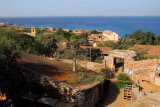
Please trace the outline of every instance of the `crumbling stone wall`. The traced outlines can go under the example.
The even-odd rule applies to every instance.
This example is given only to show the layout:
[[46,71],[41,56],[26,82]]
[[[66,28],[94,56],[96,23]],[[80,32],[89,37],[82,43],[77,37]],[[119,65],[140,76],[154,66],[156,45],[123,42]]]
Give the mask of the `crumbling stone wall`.
[[133,71],[132,75],[132,79],[136,78],[140,78],[142,80],[151,81],[149,82],[154,82],[155,78],[155,71],[154,67],[147,67],[145,68],[135,69],[131,70]]
[[143,80],[154,82],[155,80],[155,76],[156,66],[158,63],[159,61],[160,63],[160,59],[148,59],[150,60],[146,60],[136,61],[132,62],[130,69],[133,71],[132,76],[133,79],[137,77],[138,77]]
[[110,67],[108,68],[114,69],[115,68],[114,61],[115,58],[120,58],[124,60],[124,68],[129,68],[132,62],[135,61],[136,57],[136,55],[134,51],[124,50],[113,50],[109,52],[109,56],[105,56],[103,62],[103,63],[105,67]]
[[[98,63],[86,61],[78,60],[78,58],[76,62],[78,66],[79,64],[79,66],[87,69],[90,70],[97,72],[99,72],[103,67],[104,69],[104,65],[100,63]],[[63,63],[72,64],[73,64],[73,60],[63,59],[47,58],[50,60],[57,60]]]
[[29,82],[33,82],[33,81],[40,85],[47,93],[47,97],[55,98],[63,102],[72,103],[80,107],[95,107],[99,102],[99,101],[103,100],[104,92],[105,94],[105,89],[107,85],[107,84],[105,81],[103,84],[97,83],[91,84],[86,86],[76,87],[72,87],[72,86],[62,82],[56,80],[52,78],[46,76],[42,74],[40,74],[34,71],[21,66],[22,70],[21,71],[24,78]]

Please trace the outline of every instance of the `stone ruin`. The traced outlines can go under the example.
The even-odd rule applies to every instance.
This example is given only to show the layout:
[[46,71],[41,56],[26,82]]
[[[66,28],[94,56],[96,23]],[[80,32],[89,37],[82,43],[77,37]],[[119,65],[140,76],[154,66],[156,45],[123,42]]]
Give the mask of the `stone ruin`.
[[118,63],[116,61],[117,57],[118,58],[122,60],[124,61],[121,63],[122,69],[121,71],[123,72],[125,68],[130,68],[132,62],[136,60],[136,56],[137,56],[135,51],[127,50],[113,50],[109,52],[109,56],[104,56],[104,58],[103,62],[104,66],[112,69],[115,70],[118,68]]
[[[134,78],[139,78],[141,80],[154,83],[157,85],[160,85],[160,59],[152,59],[136,61],[136,58],[137,56],[135,51],[127,50],[114,50],[110,51],[108,56],[104,56],[103,65],[105,67],[110,68],[116,72],[122,73],[126,73],[131,75],[132,80],[136,79]],[[122,62],[117,62],[116,60],[117,58],[122,60],[120,61]]]
[[156,68],[155,77],[155,83],[156,85],[160,85],[160,64],[159,62]]

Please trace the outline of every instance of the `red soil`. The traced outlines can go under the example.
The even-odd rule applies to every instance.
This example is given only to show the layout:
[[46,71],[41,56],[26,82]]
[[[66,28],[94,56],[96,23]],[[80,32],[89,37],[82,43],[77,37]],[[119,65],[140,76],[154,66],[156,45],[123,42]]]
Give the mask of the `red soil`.
[[[46,75],[55,79],[59,81],[72,81],[72,77],[74,77],[78,75],[78,74],[73,72],[71,68],[69,68],[69,66],[63,63],[59,64],[59,62],[57,61],[52,61],[44,58],[42,59],[48,60],[47,63],[45,62],[42,63],[37,61],[37,63],[34,62],[34,60],[30,60],[34,57],[30,58],[32,57],[30,55],[29,58],[26,58],[22,57],[22,58],[17,60],[19,63],[28,68],[34,70],[38,72]],[[33,58],[35,59],[35,57]]]

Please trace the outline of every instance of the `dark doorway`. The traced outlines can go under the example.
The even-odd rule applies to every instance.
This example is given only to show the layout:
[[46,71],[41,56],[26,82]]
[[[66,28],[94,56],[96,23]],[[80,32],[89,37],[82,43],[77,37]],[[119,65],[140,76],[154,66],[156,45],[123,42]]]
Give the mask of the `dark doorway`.
[[125,59],[116,57],[115,56],[114,61],[115,72],[123,72],[124,70],[124,60]]

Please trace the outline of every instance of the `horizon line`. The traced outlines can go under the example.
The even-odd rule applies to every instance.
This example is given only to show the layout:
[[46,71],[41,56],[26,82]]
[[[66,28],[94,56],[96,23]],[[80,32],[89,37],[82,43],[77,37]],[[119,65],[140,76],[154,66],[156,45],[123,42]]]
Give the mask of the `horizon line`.
[[123,16],[111,16],[107,15],[109,16],[105,15],[107,16],[0,16],[0,18],[37,18],[37,17],[41,18],[46,17],[160,17],[160,15],[151,15],[153,16],[149,15],[148,16],[146,15],[141,16],[143,15],[136,16],[138,15],[133,16],[129,16],[123,15],[125,16],[121,15]]

